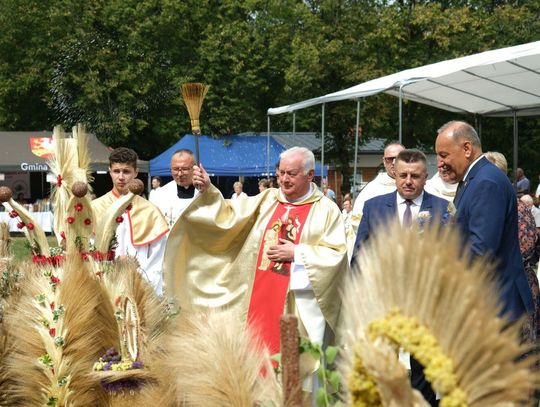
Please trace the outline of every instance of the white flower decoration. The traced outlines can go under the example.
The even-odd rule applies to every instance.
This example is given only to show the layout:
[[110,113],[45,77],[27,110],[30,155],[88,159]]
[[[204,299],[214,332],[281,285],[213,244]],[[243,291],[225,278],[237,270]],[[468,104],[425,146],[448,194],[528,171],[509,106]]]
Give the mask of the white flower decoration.
[[417,218],[424,221],[429,221],[431,219],[431,215],[429,211],[420,211],[418,214]]

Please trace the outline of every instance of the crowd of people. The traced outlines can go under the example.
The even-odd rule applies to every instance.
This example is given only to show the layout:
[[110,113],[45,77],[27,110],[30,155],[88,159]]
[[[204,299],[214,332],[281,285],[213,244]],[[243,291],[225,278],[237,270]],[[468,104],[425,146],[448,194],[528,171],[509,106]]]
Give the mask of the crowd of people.
[[[132,256],[137,258],[142,272],[159,293],[175,299],[181,307],[237,308],[273,354],[279,351],[279,316],[285,311],[299,316],[301,332],[315,343],[323,344],[337,333],[341,303],[340,289],[343,278],[355,270],[356,259],[369,249],[368,241],[375,234],[385,233],[385,224],[396,219],[404,229],[425,222],[454,225],[461,235],[463,257],[467,262],[480,258],[494,263],[498,289],[492,296],[498,296],[502,314],[511,322],[527,316],[522,338],[535,345],[539,339],[540,292],[536,272],[539,211],[530,195],[530,185],[522,170],[518,172],[517,191],[506,176],[506,163],[500,154],[484,153],[476,130],[466,122],[452,121],[439,128],[435,142],[438,173],[428,180],[426,155],[394,141],[385,146],[383,159],[384,171],[364,187],[356,199],[345,195],[341,211],[335,201],[335,193],[327,186],[321,191],[313,181],[315,160],[312,152],[304,148],[294,147],[282,153],[277,168],[277,186],[266,180],[259,181],[259,195],[249,197],[244,194],[241,182],[235,183],[233,195],[227,200],[211,182],[203,163],[197,163],[191,151],[182,149],[174,153],[171,160],[172,181],[162,187],[160,178],[154,177],[149,201],[135,199],[118,231],[116,256]],[[105,208],[127,192],[127,185],[137,174],[137,154],[129,149],[120,147],[111,153],[109,170],[113,185],[112,192],[92,202],[95,209]],[[411,357],[412,383],[432,406],[437,404],[436,396],[423,376],[422,367]]]

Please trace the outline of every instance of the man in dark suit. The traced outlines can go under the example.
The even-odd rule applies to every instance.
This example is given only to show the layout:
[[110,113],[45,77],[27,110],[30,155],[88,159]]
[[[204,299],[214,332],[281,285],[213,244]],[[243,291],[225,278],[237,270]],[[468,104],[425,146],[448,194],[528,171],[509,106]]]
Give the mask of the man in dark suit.
[[500,286],[499,295],[503,307],[502,313],[512,320],[518,319],[523,313],[532,311],[533,305],[532,298],[519,249],[517,203],[516,195],[512,186],[505,174],[482,155],[481,142],[474,128],[465,122],[451,121],[439,129],[435,147],[437,155],[438,167],[448,172],[449,176],[460,183],[454,202],[457,209],[455,220],[462,234],[465,254],[471,257],[485,257],[496,262],[497,280]]
[[[361,246],[374,232],[379,233],[385,233],[384,225],[397,219],[403,227],[410,227],[420,214],[427,214],[432,221],[444,222],[448,214],[448,201],[425,192],[424,187],[428,175],[427,170],[427,161],[425,155],[417,150],[407,149],[400,152],[397,156],[395,164],[396,183],[397,191],[367,200],[364,206],[362,219],[359,228],[353,254],[353,262],[358,254]],[[422,367],[415,359],[411,357],[411,383],[413,387],[421,392],[424,398],[433,406],[438,406],[435,394],[424,376]]]
[[427,179],[427,163],[425,155],[421,151],[409,149],[401,151],[396,158],[395,169],[397,191],[369,199],[365,204],[363,214],[358,231],[353,258],[357,255],[360,247],[377,228],[383,227],[387,223],[399,218],[400,224],[407,227],[421,214],[429,213],[431,219],[438,217],[441,222],[448,213],[448,201],[430,194],[424,191],[424,186]]

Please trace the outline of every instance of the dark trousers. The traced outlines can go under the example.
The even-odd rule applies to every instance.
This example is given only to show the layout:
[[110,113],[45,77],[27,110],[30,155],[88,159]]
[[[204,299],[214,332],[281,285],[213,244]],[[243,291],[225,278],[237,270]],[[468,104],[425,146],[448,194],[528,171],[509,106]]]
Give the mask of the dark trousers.
[[439,403],[436,399],[436,395],[431,386],[424,376],[423,367],[415,358],[411,356],[410,358],[411,372],[411,384],[414,389],[420,391],[425,400],[433,407],[438,407]]

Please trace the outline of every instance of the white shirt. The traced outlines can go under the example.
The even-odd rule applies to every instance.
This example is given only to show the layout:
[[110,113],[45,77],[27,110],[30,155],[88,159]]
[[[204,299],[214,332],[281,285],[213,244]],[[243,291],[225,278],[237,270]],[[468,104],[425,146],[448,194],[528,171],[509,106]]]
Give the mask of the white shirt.
[[161,189],[161,187],[157,187],[159,188],[152,189],[150,190],[148,200],[155,205],[158,206],[159,198],[159,192]]
[[245,192],[241,192],[240,194],[233,193],[232,197],[231,195],[231,200],[235,200],[240,198],[243,197],[247,197],[247,194]]
[[[418,197],[413,200],[410,206],[411,211],[412,215],[412,221],[414,222],[418,216],[423,199],[423,191]],[[401,225],[403,225],[403,219],[405,211],[407,206],[405,198],[401,197],[399,193],[396,194],[397,203],[397,207],[399,220]]]
[[482,154],[481,156],[476,159],[476,160],[471,163],[467,169],[466,174],[465,172],[463,179],[461,180],[465,182],[468,175],[473,166],[481,159],[485,156]]
[[115,250],[115,257],[126,256],[136,257],[140,267],[139,270],[147,280],[155,289],[158,295],[161,295],[163,291],[163,281],[162,266],[165,250],[165,246],[167,235],[165,234],[157,240],[147,245],[141,246],[133,246],[131,238],[131,232],[128,219],[125,211],[122,216],[124,220],[118,225],[116,230],[117,246]]

